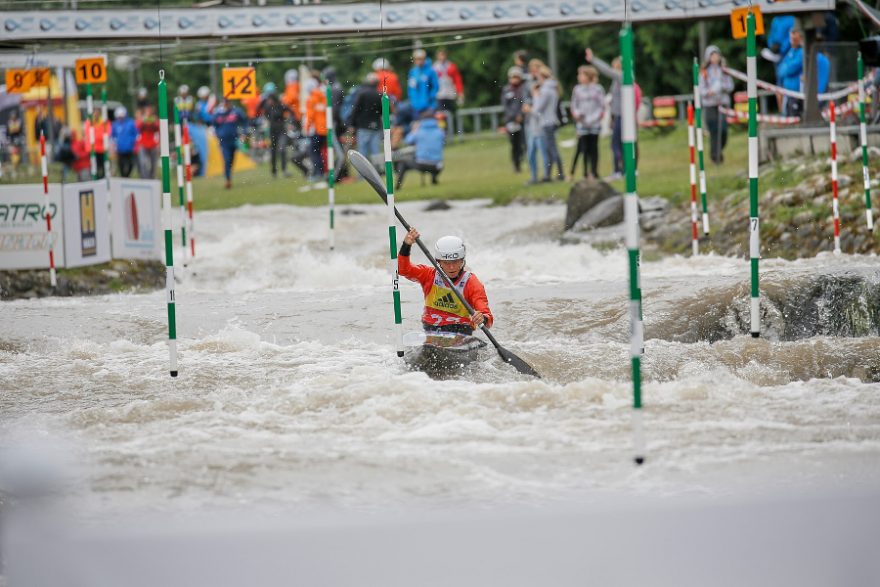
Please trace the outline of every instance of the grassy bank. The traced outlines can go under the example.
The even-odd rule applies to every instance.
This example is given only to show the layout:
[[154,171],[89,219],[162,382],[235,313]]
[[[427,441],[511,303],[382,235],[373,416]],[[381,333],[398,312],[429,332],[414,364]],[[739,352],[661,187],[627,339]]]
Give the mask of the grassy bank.
[[[571,182],[556,182],[548,184],[525,185],[529,177],[526,167],[520,175],[513,172],[509,156],[509,143],[504,135],[499,135],[452,143],[446,150],[446,168],[440,176],[440,184],[422,186],[418,172],[410,172],[403,187],[397,194],[399,200],[490,198],[501,205],[516,199],[567,198]],[[307,189],[307,184],[296,171],[293,178],[272,179],[267,165],[260,165],[256,169],[235,174],[233,189],[225,190],[223,177],[195,178],[194,190],[197,209],[204,210],[234,207],[246,204],[266,204],[283,203],[314,206],[327,205],[327,189]],[[662,195],[677,203],[689,197],[687,136],[685,127],[680,125],[664,135],[645,130],[640,134],[639,191],[641,195]],[[707,173],[711,194],[725,194],[746,187],[747,154],[745,133],[732,132],[725,154],[726,162],[718,167],[708,162]],[[377,198],[364,182],[337,185],[336,198],[339,205],[378,202]],[[568,172],[574,152],[572,127],[565,127],[560,133],[561,151]],[[600,145],[600,174],[605,177],[611,173],[610,138],[602,138]],[[38,182],[40,177],[33,174],[26,177],[19,176],[15,183]],[[60,168],[53,165],[50,181],[60,181]],[[619,180],[612,184],[619,190],[623,190],[623,182]],[[12,183],[7,175],[0,183]]]

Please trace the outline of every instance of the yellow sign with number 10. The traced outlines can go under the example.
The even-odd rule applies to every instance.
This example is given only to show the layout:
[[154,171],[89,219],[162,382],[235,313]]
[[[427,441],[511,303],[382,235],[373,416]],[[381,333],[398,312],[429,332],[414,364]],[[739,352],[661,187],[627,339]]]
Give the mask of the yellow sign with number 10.
[[75,63],[75,71],[76,83],[80,85],[92,83],[106,83],[107,77],[105,62],[103,57],[96,57],[94,58],[77,59]]
[[734,39],[742,39],[747,37],[746,20],[749,10],[753,12],[755,20],[755,35],[764,35],[764,27],[762,14],[758,5],[751,8],[747,7],[735,9],[731,12],[732,35]]
[[258,92],[255,68],[251,67],[241,67],[237,68],[224,68],[222,73],[223,89],[223,97],[230,100],[239,100],[258,96]]

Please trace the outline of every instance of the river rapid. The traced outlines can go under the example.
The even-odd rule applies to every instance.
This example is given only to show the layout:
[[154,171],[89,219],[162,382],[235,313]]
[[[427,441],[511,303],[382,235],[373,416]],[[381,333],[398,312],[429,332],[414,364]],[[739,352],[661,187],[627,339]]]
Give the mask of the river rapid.
[[[798,332],[781,313],[768,313],[766,336],[756,340],[747,335],[748,260],[714,256],[650,258],[641,264],[646,330],[643,394],[648,460],[642,468],[633,467],[625,250],[558,244],[565,209],[560,205],[490,207],[486,201],[453,202],[451,211],[424,212],[424,202],[399,206],[429,244],[444,234],[459,234],[468,244],[468,265],[485,284],[496,319],[495,338],[542,373],[540,381],[517,373],[489,349],[457,379],[438,381],[407,369],[395,353],[385,208],[351,205],[337,211],[336,251],[328,251],[326,210],[280,205],[198,213],[198,257],[176,273],[180,377],[169,378],[165,292],[14,301],[0,304],[0,431],[6,484],[31,476],[63,485],[65,494],[87,518],[126,512],[189,512],[228,508],[283,509],[339,508],[532,506],[624,494],[679,497],[778,494],[880,485],[880,346],[870,310],[863,336]],[[762,260],[762,288],[779,298],[819,275],[849,275],[876,287],[880,262],[876,257],[822,255],[801,261]],[[405,332],[419,330],[422,295],[417,284],[401,280]],[[826,303],[820,309],[831,322],[839,310]]]

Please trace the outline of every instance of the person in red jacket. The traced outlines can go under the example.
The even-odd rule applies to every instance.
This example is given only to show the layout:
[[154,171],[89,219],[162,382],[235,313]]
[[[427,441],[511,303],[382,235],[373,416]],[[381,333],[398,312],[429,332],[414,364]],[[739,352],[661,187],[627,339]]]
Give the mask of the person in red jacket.
[[470,335],[474,330],[484,324],[491,328],[494,319],[490,309],[484,286],[474,274],[465,269],[465,245],[459,237],[445,236],[438,240],[435,246],[435,258],[443,271],[474,310],[472,316],[445,283],[434,267],[423,265],[413,265],[410,260],[411,247],[420,235],[416,228],[412,228],[405,237],[398,256],[398,271],[400,275],[410,280],[421,284],[425,297],[425,306],[422,319],[424,329],[430,331],[441,331],[459,333]]

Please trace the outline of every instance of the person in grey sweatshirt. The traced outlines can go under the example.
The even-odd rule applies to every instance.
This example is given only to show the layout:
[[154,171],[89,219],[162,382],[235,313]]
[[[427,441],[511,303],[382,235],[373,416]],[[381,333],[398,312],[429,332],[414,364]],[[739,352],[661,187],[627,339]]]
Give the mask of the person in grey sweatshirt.
[[548,66],[544,65],[539,68],[538,73],[539,86],[534,89],[534,102],[533,111],[539,115],[547,157],[545,161],[545,176],[543,181],[547,182],[552,181],[552,170],[554,163],[558,168],[557,179],[565,180],[564,167],[556,142],[557,118],[557,108],[559,100],[559,86]]
[[584,177],[591,179],[598,179],[598,142],[604,110],[605,93],[602,87],[598,82],[598,71],[593,66],[579,66],[578,71],[578,84],[573,89],[570,106],[572,117],[576,124],[576,132],[578,140],[577,147],[571,169],[570,178],[573,180],[578,158],[582,154],[584,158]]
[[720,112],[720,107],[730,107],[730,95],[734,88],[733,79],[722,71],[725,64],[719,48],[713,45],[709,45],[704,52],[704,61],[699,76],[699,88],[701,99],[702,111],[705,118],[705,124],[710,136],[710,152],[711,160],[716,164],[721,164],[723,160],[723,150],[727,141],[727,117]]
[[622,74],[619,56],[610,65],[594,55],[591,49],[587,48],[585,52],[585,60],[596,68],[601,73],[613,81],[610,90],[611,98],[610,111],[612,118],[611,124],[612,128],[613,178],[620,178],[623,174],[622,131],[621,116],[621,96]]

